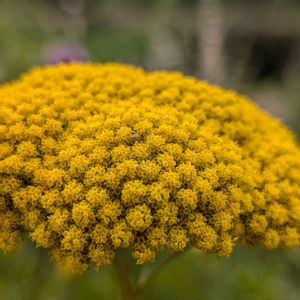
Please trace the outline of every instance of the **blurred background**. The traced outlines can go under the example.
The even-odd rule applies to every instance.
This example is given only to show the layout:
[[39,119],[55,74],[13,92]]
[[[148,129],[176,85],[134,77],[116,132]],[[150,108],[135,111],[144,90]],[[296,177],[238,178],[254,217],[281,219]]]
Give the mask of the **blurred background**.
[[[0,0],[0,83],[15,79],[23,72],[34,66],[70,61],[121,62],[142,66],[148,70],[156,69],[177,70],[237,91],[248,96],[262,108],[281,120],[300,136],[300,0],[119,0]],[[176,300],[203,299],[221,300],[233,299],[300,300],[300,250],[266,252],[261,249],[246,249],[238,245],[230,259],[220,258],[191,251],[181,256],[164,270],[146,293],[145,299],[172,299]],[[91,270],[81,277],[66,278],[50,261],[45,253],[36,249],[29,241],[25,242],[16,255],[5,257],[0,253],[0,300],[30,300],[41,299],[45,300],[116,299],[118,291],[111,268],[105,267],[98,272]]]

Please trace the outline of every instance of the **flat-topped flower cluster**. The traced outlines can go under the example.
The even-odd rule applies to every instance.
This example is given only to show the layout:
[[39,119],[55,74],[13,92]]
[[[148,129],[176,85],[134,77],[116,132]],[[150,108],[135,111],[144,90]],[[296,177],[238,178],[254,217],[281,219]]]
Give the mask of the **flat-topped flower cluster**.
[[0,92],[0,248],[5,252],[15,251],[23,236],[29,235],[38,247],[49,248],[54,259],[72,271],[83,272],[93,264],[99,266],[111,263],[118,248],[129,248],[138,263],[153,261],[157,252],[162,249],[181,251],[190,246],[219,255],[230,255],[236,238],[245,244],[260,245],[268,249],[298,245],[300,234],[300,150],[291,133],[279,122],[258,109],[244,97],[175,72],[145,72],[139,68],[115,64],[68,64],[34,69],[17,81],[1,86]]

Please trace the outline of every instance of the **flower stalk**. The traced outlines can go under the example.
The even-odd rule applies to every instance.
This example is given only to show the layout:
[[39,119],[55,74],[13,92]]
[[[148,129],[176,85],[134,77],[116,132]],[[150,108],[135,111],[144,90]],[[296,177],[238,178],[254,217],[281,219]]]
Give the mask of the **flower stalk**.
[[137,300],[141,299],[142,292],[139,288],[135,287],[132,278],[131,274],[130,265],[129,265],[125,250],[120,250],[115,257],[113,265],[116,274],[116,278],[120,289],[121,298],[119,299],[124,300]]
[[116,274],[116,278],[120,289],[121,296],[121,300],[140,300],[146,288],[150,286],[157,277],[166,266],[176,258],[183,252],[174,252],[170,254],[164,259],[160,262],[155,264],[150,270],[142,270],[138,279],[135,283],[131,276],[132,274],[130,266],[128,259],[127,254],[124,249],[117,252],[113,265]]

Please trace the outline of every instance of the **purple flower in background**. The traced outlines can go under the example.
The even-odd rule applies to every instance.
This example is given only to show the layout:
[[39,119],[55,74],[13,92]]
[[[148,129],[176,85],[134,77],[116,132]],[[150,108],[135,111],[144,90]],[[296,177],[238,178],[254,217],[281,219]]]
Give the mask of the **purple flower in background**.
[[87,61],[89,58],[89,54],[86,48],[82,45],[76,42],[60,42],[50,45],[46,46],[43,52],[43,59],[44,63],[49,64],[56,64],[66,62],[83,61]]

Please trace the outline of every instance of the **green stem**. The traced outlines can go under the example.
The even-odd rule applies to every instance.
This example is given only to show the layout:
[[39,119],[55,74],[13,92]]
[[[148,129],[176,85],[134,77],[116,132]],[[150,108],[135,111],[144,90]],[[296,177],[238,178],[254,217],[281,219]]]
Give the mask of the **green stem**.
[[156,278],[159,274],[165,267],[167,265],[183,252],[174,252],[161,262],[146,272],[142,272],[138,281],[137,285],[134,284],[132,280],[130,266],[128,262],[128,258],[124,249],[120,251],[118,251],[113,264],[116,274],[117,279],[119,286],[122,300],[140,300],[145,290]]
[[122,300],[137,300],[141,299],[141,294],[140,290],[136,289],[133,285],[131,277],[130,266],[129,266],[125,251],[121,250],[117,254],[114,260],[114,261],[113,265],[115,270],[117,279],[119,286]]
[[149,272],[142,274],[144,273],[141,274],[138,285],[138,289],[142,291],[154,281],[159,274],[164,268],[167,265],[182,253],[183,252],[175,252],[171,254],[165,259],[160,263],[157,265]]
[[38,249],[38,251],[36,255],[36,264],[35,269],[31,277],[32,281],[28,291],[27,295],[24,295],[24,299],[32,300],[39,299],[43,283],[46,277],[49,276],[49,269],[50,267],[48,261],[48,257],[47,253],[45,253],[44,249]]

